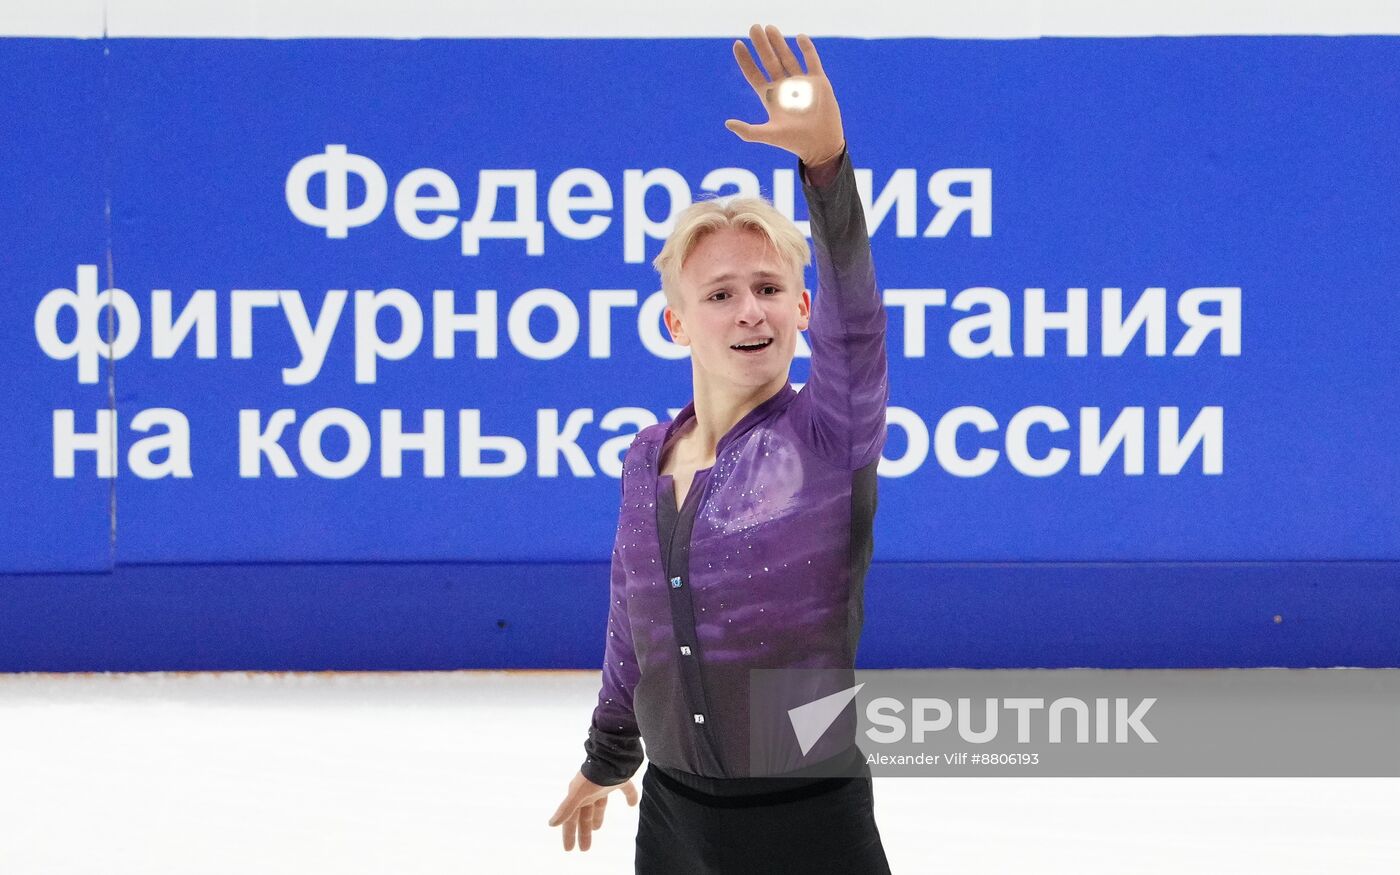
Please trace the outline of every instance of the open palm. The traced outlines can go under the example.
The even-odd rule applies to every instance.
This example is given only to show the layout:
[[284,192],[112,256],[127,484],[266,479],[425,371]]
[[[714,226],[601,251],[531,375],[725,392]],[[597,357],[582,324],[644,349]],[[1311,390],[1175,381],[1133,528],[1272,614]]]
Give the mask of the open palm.
[[836,97],[811,39],[804,34],[798,34],[797,41],[806,65],[806,73],[776,27],[755,25],[750,28],[749,35],[769,75],[765,75],[741,39],[734,42],[733,51],[742,73],[759,97],[770,118],[765,124],[754,125],[735,119],[726,120],[725,126],[745,141],[766,143],[792,152],[809,165],[816,165],[840,153],[844,145],[844,135]]

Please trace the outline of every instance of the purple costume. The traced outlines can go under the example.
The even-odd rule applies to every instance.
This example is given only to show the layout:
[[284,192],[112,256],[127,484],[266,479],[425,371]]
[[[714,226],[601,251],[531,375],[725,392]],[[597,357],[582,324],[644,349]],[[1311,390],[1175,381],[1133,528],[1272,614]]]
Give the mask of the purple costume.
[[641,430],[623,460],[621,511],[611,561],[610,606],[601,689],[585,748],[584,776],[598,785],[616,785],[631,777],[642,764],[641,738],[653,766],[707,779],[750,778],[748,670],[756,668],[853,668],[863,620],[863,583],[870,562],[876,497],[876,469],[885,440],[887,398],[886,314],[877,289],[865,217],[849,155],[843,152],[834,179],[817,187],[800,160],[798,168],[808,206],[819,283],[807,334],[812,352],[809,380],[800,392],[786,386],[743,417],[718,443],[713,467],[697,471],[683,505],[677,508],[671,476],[658,474],[663,450],[694,414],[693,401],[673,420]]

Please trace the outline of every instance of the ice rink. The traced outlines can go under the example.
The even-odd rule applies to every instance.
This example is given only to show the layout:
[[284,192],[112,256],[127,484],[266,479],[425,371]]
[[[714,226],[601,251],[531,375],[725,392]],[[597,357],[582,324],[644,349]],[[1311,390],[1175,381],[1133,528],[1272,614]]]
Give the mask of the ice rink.
[[[0,874],[19,875],[162,873],[374,873],[630,873],[637,814],[615,793],[590,852],[564,852],[559,831],[545,825],[582,759],[582,744],[598,688],[597,671],[318,674],[5,675],[0,683]],[[893,870],[899,873],[1389,873],[1400,871],[1400,779],[946,779],[876,778],[876,814]]]

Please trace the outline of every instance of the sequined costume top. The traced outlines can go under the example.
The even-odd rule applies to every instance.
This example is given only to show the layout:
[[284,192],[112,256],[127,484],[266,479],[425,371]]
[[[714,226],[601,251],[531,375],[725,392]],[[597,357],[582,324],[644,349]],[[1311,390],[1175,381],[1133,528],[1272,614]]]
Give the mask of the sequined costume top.
[[852,668],[863,621],[863,581],[870,562],[876,497],[876,468],[885,439],[887,388],[886,315],[876,284],[865,217],[849,155],[843,152],[834,178],[815,186],[799,159],[798,170],[808,207],[818,280],[808,331],[811,356],[809,381],[797,392],[790,383],[744,416],[718,443],[713,467],[697,470],[682,507],[677,508],[671,475],[658,475],[662,451],[694,415],[693,400],[675,418],[640,431],[623,460],[621,509],[611,561],[610,602],[601,689],[590,727],[582,773],[595,784],[612,785],[627,780],[642,764],[641,738],[652,764],[708,778],[749,778],[748,669],[752,668]]

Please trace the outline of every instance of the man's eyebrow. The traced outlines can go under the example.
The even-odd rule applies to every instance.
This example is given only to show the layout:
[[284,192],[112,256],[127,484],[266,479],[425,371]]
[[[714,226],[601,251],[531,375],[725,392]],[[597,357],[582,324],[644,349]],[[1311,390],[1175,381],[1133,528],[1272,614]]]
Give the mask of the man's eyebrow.
[[[783,279],[780,273],[763,270],[753,272],[753,276],[757,278],[766,278]],[[731,273],[727,273],[707,281],[704,285],[710,285],[721,282],[726,282],[735,279],[736,275]]]

